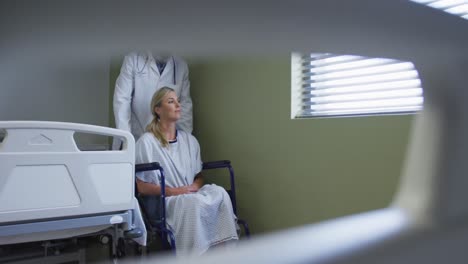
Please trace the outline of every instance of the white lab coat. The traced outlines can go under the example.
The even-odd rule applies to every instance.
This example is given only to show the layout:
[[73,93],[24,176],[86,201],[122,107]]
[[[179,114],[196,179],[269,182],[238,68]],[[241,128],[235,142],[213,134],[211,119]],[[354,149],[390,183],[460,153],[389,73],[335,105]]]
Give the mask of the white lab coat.
[[[174,89],[178,96],[181,103],[181,117],[177,124],[178,128],[191,134],[193,128],[192,113],[192,101],[190,95],[190,86],[188,68],[187,63],[180,58],[173,56],[169,57],[164,71],[160,74],[154,58],[150,52],[142,53],[133,52],[125,56],[120,73],[117,79],[113,99],[113,105],[116,128],[131,132],[135,138],[135,142],[145,131],[147,125],[151,122],[153,117],[150,105],[153,94],[162,87],[166,86]],[[121,142],[118,140],[114,140],[113,149],[118,149]]]

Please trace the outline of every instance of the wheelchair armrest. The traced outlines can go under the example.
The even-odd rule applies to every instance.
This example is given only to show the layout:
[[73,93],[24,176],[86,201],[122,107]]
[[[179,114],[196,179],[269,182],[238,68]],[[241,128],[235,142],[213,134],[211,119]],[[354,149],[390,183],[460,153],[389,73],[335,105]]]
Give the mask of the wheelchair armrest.
[[160,170],[161,168],[160,164],[157,162],[151,162],[153,163],[149,163],[137,164],[135,166],[135,172],[139,172],[155,170]]
[[234,171],[231,165],[231,161],[229,160],[218,160],[220,161],[215,161],[207,162],[203,163],[203,170],[214,169],[225,168],[229,170],[230,182],[230,188],[226,190],[228,192],[231,199],[231,201],[233,205],[233,210],[236,215],[237,215],[236,195],[235,180]]
[[[136,164],[135,167],[135,172],[142,172],[146,171],[159,170],[161,173],[160,186],[161,184],[161,195],[162,199],[165,199],[166,194],[165,193],[165,178],[164,174],[163,169],[158,162],[153,162],[151,163]],[[137,187],[136,190],[137,192]]]
[[205,162],[203,164],[203,169],[213,169],[222,168],[226,168],[230,167],[231,162],[228,160],[221,160],[217,161]]
[[[142,172],[146,171],[159,170],[161,174],[160,182],[161,190],[161,196],[160,194],[161,200],[161,215],[160,217],[162,225],[165,226],[166,221],[165,202],[166,195],[165,184],[165,180],[164,171],[163,169],[158,162],[153,162],[151,163],[136,164],[135,167],[135,172]],[[135,184],[135,194],[137,194],[137,199],[138,199],[140,203],[141,201],[137,186]],[[147,211],[144,215],[148,215]]]

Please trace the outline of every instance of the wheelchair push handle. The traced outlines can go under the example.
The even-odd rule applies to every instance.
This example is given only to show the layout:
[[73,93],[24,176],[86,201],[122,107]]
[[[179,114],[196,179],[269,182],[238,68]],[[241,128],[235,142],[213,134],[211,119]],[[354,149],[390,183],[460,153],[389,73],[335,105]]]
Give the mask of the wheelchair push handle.
[[203,163],[203,169],[210,169],[225,168],[230,167],[231,162],[228,160],[221,160],[217,161],[207,162]]

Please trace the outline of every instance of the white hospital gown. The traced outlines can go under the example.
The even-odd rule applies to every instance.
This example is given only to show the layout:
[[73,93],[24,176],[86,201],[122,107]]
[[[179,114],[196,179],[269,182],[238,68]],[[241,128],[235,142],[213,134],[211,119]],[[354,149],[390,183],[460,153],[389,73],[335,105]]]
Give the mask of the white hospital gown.
[[[228,193],[221,187],[211,184],[202,187],[199,191],[195,193],[166,197],[166,209],[167,223],[173,232],[176,240],[177,255],[202,254],[210,247],[220,243],[238,238],[236,227],[236,217],[233,212],[232,206]],[[180,187],[192,184],[196,175],[202,170],[202,164],[199,145],[195,137],[183,131],[177,131],[177,139],[165,149],[152,133],[146,133],[136,142],[136,163],[159,162],[164,170],[167,187]],[[159,185],[160,176],[159,172],[150,171],[137,173],[137,177],[142,181]]]

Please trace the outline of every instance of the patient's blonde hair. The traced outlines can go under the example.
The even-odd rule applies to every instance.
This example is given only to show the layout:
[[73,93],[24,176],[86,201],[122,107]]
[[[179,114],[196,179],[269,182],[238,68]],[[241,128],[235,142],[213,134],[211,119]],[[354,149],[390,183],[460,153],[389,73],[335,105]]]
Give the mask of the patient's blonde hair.
[[167,87],[163,87],[156,92],[155,92],[152,98],[151,103],[151,112],[153,116],[153,119],[151,123],[147,126],[146,130],[149,132],[153,133],[155,137],[159,140],[163,147],[167,147],[169,144],[168,140],[165,137],[160,128],[159,123],[160,119],[158,114],[156,113],[155,108],[161,106],[163,99],[168,93],[173,92],[174,92],[174,89]]

